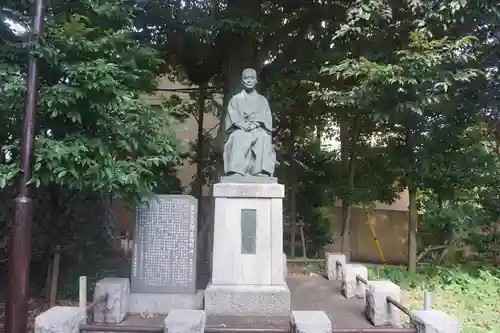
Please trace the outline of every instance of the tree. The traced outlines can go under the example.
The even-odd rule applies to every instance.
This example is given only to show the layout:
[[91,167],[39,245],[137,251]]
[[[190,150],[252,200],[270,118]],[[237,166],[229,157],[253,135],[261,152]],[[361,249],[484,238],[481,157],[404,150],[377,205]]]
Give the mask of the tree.
[[[133,23],[134,3],[123,1],[110,1],[98,5],[76,0],[69,3],[55,1],[49,8],[44,37],[30,52],[35,52],[40,58],[40,93],[37,110],[33,183],[36,209],[34,248],[40,251],[50,250],[53,244],[75,243],[74,253],[90,252],[84,247],[88,240],[105,242],[110,246],[116,224],[110,211],[112,198],[120,198],[131,204],[144,198],[163,187],[163,193],[178,190],[172,168],[179,162],[178,142],[170,128],[182,115],[177,112],[174,101],[166,101],[163,105],[152,106],[146,97],[157,87],[157,78],[164,70],[166,64],[158,52],[146,43],[138,41]],[[6,40],[0,49],[0,99],[0,124],[3,129],[0,135],[0,147],[4,157],[0,167],[0,185],[2,197],[10,202],[14,189],[12,184],[21,171],[18,166],[25,84],[26,66],[24,59],[28,50],[22,40]],[[0,213],[2,219],[0,245],[6,246],[12,211],[5,205]],[[91,252],[96,259],[108,246],[95,246]]]
[[[417,5],[413,3],[391,4],[382,1],[374,0],[367,4],[356,2],[348,9],[347,20],[336,33],[337,44],[353,43],[347,54],[347,58],[339,63],[326,65],[323,71],[328,75],[339,82],[333,87],[327,87],[319,92],[320,98],[328,102],[333,107],[366,112],[384,129],[387,146],[393,150],[392,158],[394,168],[399,168],[403,173],[396,180],[408,187],[410,195],[409,240],[409,269],[414,272],[416,263],[416,241],[417,219],[416,194],[421,184],[422,170],[421,161],[418,157],[423,137],[431,124],[442,115],[444,102],[451,98],[456,98],[459,87],[480,75],[480,71],[466,67],[469,61],[474,60],[475,52],[473,48],[474,38],[467,35],[435,38],[435,20],[439,18],[444,21],[449,11],[453,12],[457,4],[453,2],[437,10],[426,5]],[[364,45],[358,48],[359,43]]]
[[[134,9],[132,4],[117,0],[100,5],[77,3],[72,9],[66,8],[59,12],[57,7],[51,8],[51,16],[46,25],[46,32],[42,43],[34,51],[42,58],[41,88],[37,115],[35,169],[33,181],[37,186],[47,186],[57,184],[71,189],[97,191],[112,194],[117,197],[138,198],[151,193],[155,186],[160,172],[176,163],[178,159],[176,138],[167,128],[172,124],[174,115],[167,105],[151,106],[144,97],[156,88],[157,78],[163,69],[164,62],[152,48],[136,40],[132,19]],[[20,172],[17,166],[22,108],[25,89],[25,66],[11,55],[20,50],[17,44],[8,43],[1,54],[0,63],[3,69],[0,79],[4,83],[0,95],[3,102],[0,108],[1,122],[6,125],[2,134],[2,149],[9,156],[0,167],[0,187],[6,187]]]

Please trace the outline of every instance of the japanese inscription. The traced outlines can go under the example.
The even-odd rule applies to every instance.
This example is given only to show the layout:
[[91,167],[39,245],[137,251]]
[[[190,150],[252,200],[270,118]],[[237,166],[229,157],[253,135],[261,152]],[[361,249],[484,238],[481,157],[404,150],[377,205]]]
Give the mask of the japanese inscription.
[[133,261],[132,266],[131,291],[137,293],[196,293],[196,245],[197,223],[197,201],[194,197],[187,195],[158,195],[149,202],[138,207],[136,213]]
[[256,254],[256,209],[242,209],[241,212],[241,254]]

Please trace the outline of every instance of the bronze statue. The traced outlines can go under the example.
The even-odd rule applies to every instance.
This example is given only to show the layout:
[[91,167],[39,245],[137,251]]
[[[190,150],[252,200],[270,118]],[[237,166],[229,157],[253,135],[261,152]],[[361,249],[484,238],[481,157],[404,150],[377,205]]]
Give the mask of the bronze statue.
[[244,89],[239,93],[231,98],[225,119],[225,129],[227,136],[227,140],[224,147],[224,170],[226,175],[272,177],[275,168],[276,156],[272,141],[272,116],[270,107],[266,98],[255,90],[257,82],[257,75],[255,69],[245,69],[242,73],[242,82]]

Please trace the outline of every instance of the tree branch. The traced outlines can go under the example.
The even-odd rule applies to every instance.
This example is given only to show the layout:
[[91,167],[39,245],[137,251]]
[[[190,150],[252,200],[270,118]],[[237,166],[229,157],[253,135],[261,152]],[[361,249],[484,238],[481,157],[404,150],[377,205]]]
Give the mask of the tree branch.
[[320,6],[312,3],[304,14],[284,25],[273,34],[269,35],[263,42],[255,58],[255,67],[259,72],[263,66],[265,61],[269,59],[274,54],[278,53],[282,44],[286,44],[282,48],[286,48],[294,43],[297,38],[301,37],[302,33],[297,33],[297,36],[289,38],[292,33],[298,30],[306,30],[313,21],[311,18],[320,15]]

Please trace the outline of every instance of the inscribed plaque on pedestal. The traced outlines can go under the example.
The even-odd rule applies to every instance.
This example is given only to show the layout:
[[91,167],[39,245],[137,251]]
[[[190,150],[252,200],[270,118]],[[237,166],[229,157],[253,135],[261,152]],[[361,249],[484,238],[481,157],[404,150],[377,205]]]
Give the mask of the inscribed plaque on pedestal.
[[197,201],[194,197],[187,195],[158,195],[147,204],[137,207],[136,214],[131,283],[131,291],[135,293],[168,293],[173,294],[196,293],[196,246],[197,224]]
[[241,212],[241,254],[256,254],[256,209],[242,209]]

